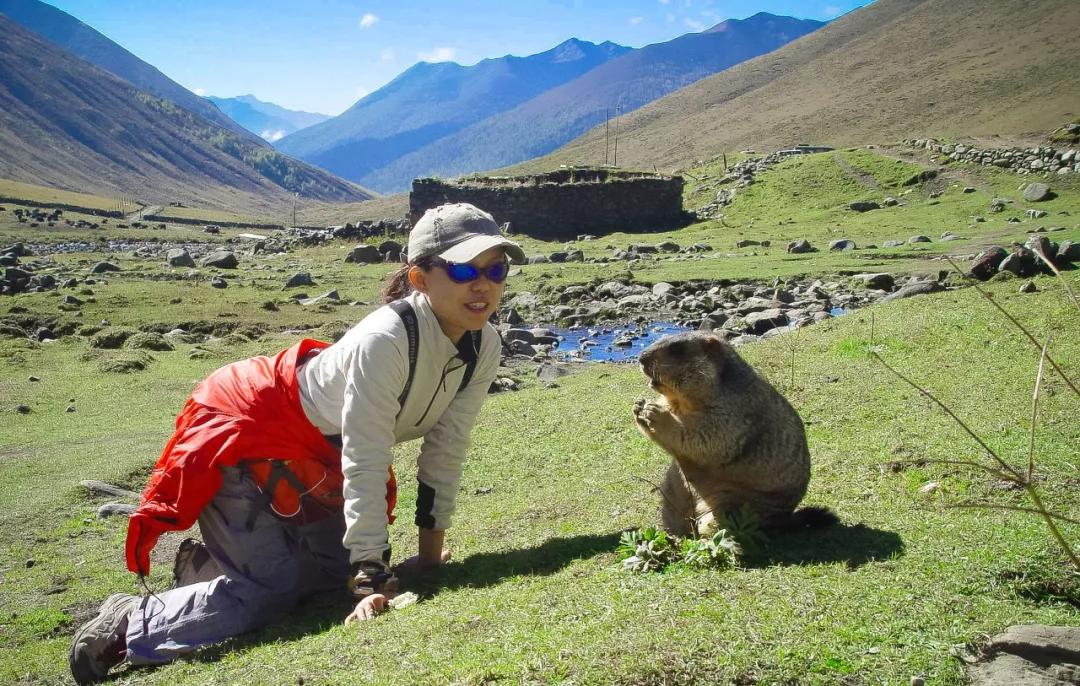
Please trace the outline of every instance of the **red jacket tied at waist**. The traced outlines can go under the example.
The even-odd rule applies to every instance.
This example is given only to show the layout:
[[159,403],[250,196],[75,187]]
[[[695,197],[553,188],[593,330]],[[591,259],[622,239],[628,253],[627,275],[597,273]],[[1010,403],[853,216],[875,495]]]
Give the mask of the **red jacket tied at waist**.
[[[321,491],[341,493],[342,479],[340,453],[307,419],[301,407],[296,371],[298,362],[330,344],[306,339],[272,357],[262,355],[230,364],[215,371],[196,387],[177,418],[175,431],[155,465],[139,505],[130,517],[126,546],[127,569],[143,575],[149,572],[150,553],[162,533],[190,528],[223,483],[219,467],[236,465],[243,460],[267,460],[296,461],[298,474],[317,466]],[[392,472],[387,497],[389,513],[397,497]]]

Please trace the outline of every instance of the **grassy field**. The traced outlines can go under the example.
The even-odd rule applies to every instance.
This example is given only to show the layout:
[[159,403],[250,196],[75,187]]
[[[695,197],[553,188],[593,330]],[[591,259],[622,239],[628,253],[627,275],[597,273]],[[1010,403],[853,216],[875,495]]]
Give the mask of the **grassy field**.
[[[828,529],[775,535],[736,570],[712,571],[679,567],[640,576],[621,571],[615,551],[621,530],[657,522],[658,496],[652,492],[669,459],[635,430],[630,410],[636,398],[653,395],[636,366],[593,365],[547,389],[521,370],[522,391],[491,396],[477,425],[448,541],[455,559],[435,577],[413,584],[423,602],[359,626],[341,626],[349,606],[334,598],[312,601],[284,621],[156,670],[126,670],[117,682],[129,684],[434,684],[655,684],[702,683],[897,684],[921,675],[931,684],[963,684],[963,667],[989,636],[1016,622],[1080,625],[1080,581],[1038,519],[1021,513],[949,508],[967,501],[1024,506],[1025,498],[977,469],[935,464],[934,460],[987,460],[951,420],[868,356],[869,341],[887,362],[935,393],[1014,466],[1026,465],[1031,396],[1039,355],[977,292],[969,288],[872,307],[741,350],[746,358],[790,399],[806,422],[814,469],[807,503],[832,507],[842,524]],[[164,280],[161,265],[128,255],[113,255],[123,269],[95,285],[80,314],[59,309],[56,294],[27,294],[0,300],[0,318],[89,326],[99,322],[164,330],[176,325],[217,333],[219,340],[199,344],[210,356],[192,358],[192,343],[156,353],[146,370],[132,374],[103,374],[84,336],[67,336],[51,345],[0,337],[0,665],[0,684],[66,684],[66,649],[72,633],[112,591],[139,592],[123,565],[124,521],[94,517],[101,499],[89,498],[77,483],[91,477],[139,489],[171,429],[175,413],[197,380],[227,361],[284,347],[301,335],[328,337],[369,312],[386,265],[359,267],[340,262],[350,244],[333,243],[285,254],[244,258],[223,291],[194,279]],[[765,279],[802,274],[831,278],[853,271],[937,271],[941,254],[968,254],[989,241],[1021,240],[1037,225],[1065,228],[1050,237],[1080,239],[1076,186],[1057,182],[1047,219],[1006,224],[1025,204],[975,224],[995,194],[1019,200],[1018,177],[965,167],[948,170],[938,184],[900,195],[895,183],[912,169],[868,150],[799,157],[765,174],[729,207],[723,223],[707,222],[674,232],[618,235],[572,244],[597,257],[639,241],[712,242],[718,254],[702,259],[634,264],[631,276],[642,282],[691,278]],[[1052,508],[1075,519],[1080,510],[1079,399],[1051,373],[1040,396],[1035,482]],[[1039,277],[1035,294],[1019,294],[1017,279],[990,282],[988,291],[1040,339],[1054,335],[1051,353],[1075,383],[1080,377],[1080,317],[1056,278]],[[554,292],[560,285],[627,276],[626,263],[526,266],[509,289]],[[396,556],[405,557],[416,547],[411,518],[417,444],[395,449],[403,516],[391,531]],[[280,285],[297,270],[309,269],[318,284],[310,295],[337,287],[344,304],[310,308],[294,303]],[[853,238],[860,246],[918,232],[936,239],[920,246],[832,253],[824,249],[830,236]],[[846,209],[847,201],[899,196],[905,204],[860,215]],[[166,588],[170,563],[164,543],[156,557],[151,588]],[[787,256],[782,242],[807,237],[822,252]],[[33,231],[0,218],[0,245]],[[740,234],[774,241],[771,249],[733,249]],[[60,265],[90,266],[100,253],[56,256]],[[525,239],[527,252],[549,252],[564,246]],[[964,242],[937,242],[946,229],[965,235]],[[1067,539],[1080,547],[1080,528],[1066,524]],[[1080,271],[1064,276],[1079,291]]]
[[118,197],[107,197],[67,191],[6,179],[0,179],[0,198],[15,200],[24,200],[33,203],[60,204],[92,210],[99,210],[128,212],[137,211],[140,205],[129,199]]

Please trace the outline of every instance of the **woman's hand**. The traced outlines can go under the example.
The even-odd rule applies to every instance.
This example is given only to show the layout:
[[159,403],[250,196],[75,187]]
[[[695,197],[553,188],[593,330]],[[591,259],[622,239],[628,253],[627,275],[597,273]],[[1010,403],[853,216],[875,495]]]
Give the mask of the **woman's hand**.
[[379,593],[374,593],[362,599],[356,606],[351,614],[347,616],[344,623],[347,625],[353,622],[365,621],[373,618],[387,609],[388,599],[386,595]]

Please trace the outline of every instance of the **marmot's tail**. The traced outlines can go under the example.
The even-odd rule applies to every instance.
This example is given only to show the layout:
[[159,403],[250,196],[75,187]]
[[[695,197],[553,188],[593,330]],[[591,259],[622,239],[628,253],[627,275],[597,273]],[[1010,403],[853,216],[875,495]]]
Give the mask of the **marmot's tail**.
[[791,514],[787,527],[792,529],[803,528],[821,528],[837,524],[839,520],[837,516],[833,511],[826,507],[818,506],[802,507]]

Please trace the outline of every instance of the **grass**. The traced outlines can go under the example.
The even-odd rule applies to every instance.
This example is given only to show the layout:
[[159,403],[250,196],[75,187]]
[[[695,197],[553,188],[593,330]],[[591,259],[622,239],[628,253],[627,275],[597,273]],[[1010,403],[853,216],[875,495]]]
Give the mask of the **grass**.
[[132,200],[118,197],[106,197],[83,193],[72,192],[6,179],[0,179],[0,197],[6,201],[23,200],[31,203],[60,204],[92,210],[120,211],[127,212],[136,211],[140,206]]
[[[1024,505],[1021,493],[999,490],[982,472],[934,464],[935,459],[983,459],[961,429],[867,356],[872,316],[875,346],[883,358],[941,398],[1013,465],[1026,465],[1031,390],[1039,355],[971,288],[884,304],[742,349],[744,356],[787,396],[806,422],[814,467],[807,503],[832,507],[843,522],[833,529],[776,535],[738,570],[670,569],[661,574],[632,575],[619,570],[616,549],[621,530],[656,523],[658,498],[642,480],[658,482],[669,459],[635,430],[630,411],[635,398],[653,395],[635,366],[593,365],[547,389],[521,371],[524,390],[489,397],[476,428],[448,541],[455,559],[435,577],[415,585],[424,601],[357,627],[340,625],[349,607],[334,599],[313,600],[284,621],[160,669],[126,671],[122,683],[646,684],[709,683],[892,684],[920,675],[934,684],[963,684],[963,665],[987,637],[1017,622],[1080,626],[1080,584],[1037,518],[1015,513],[948,508],[967,499]],[[87,497],[77,482],[91,477],[139,489],[171,429],[173,417],[196,381],[227,361],[284,347],[303,335],[324,335],[368,313],[386,267],[342,264],[348,244],[332,243],[281,255],[243,257],[226,290],[213,289],[202,279],[159,280],[162,268],[134,257],[113,255],[124,269],[96,285],[80,316],[59,309],[54,294],[25,294],[0,301],[0,317],[158,328],[184,323],[210,330],[247,332],[209,344],[210,358],[192,360],[190,343],[159,353],[144,372],[101,374],[84,337],[70,336],[50,345],[0,338],[0,653],[0,682],[38,686],[66,682],[66,648],[73,631],[109,592],[138,590],[123,566],[124,521],[94,517],[101,499]],[[770,171],[730,208],[726,221],[780,233],[790,216],[815,244],[838,229],[862,245],[916,223],[936,236],[1001,192],[1016,196],[1017,178],[966,168],[950,169],[935,205],[924,187],[907,194],[908,205],[854,216],[843,204],[888,191],[907,168],[861,150],[803,157]],[[907,249],[788,256],[781,249],[631,266],[641,281],[808,274],[831,280],[848,270],[916,271],[941,265],[929,258],[945,252],[971,252],[982,241],[1022,239],[1035,222],[1010,225],[998,218],[972,228],[965,245],[931,243],[924,253]],[[1036,446],[1036,480],[1048,503],[1074,518],[1080,506],[1075,397],[1052,375],[1043,390]],[[1039,277],[1037,293],[1020,295],[1015,281],[990,282],[989,291],[1039,337],[1055,333],[1052,354],[1075,380],[1080,374],[1080,319],[1055,279]],[[626,275],[626,263],[528,266],[510,284],[517,292]],[[399,558],[416,549],[411,517],[417,444],[395,448],[402,503],[391,538]],[[626,234],[575,244],[598,256],[605,246],[672,238],[683,245],[708,237],[719,244],[734,230],[710,223],[661,234]],[[290,272],[309,269],[318,284],[310,294],[338,287],[346,304],[321,308],[296,305],[280,287]],[[1077,237],[1077,197],[1073,186],[1056,183],[1050,219],[1067,227],[1052,238]],[[165,588],[170,565],[163,545],[155,560],[151,588]],[[59,263],[90,266],[101,254],[57,255]],[[0,222],[0,243],[26,229]],[[530,253],[562,246],[525,240]],[[1080,545],[1080,530],[1067,524],[1066,535]],[[978,193],[960,193],[970,177]],[[1064,276],[1080,289],[1079,271]],[[883,189],[867,190],[867,176]]]

